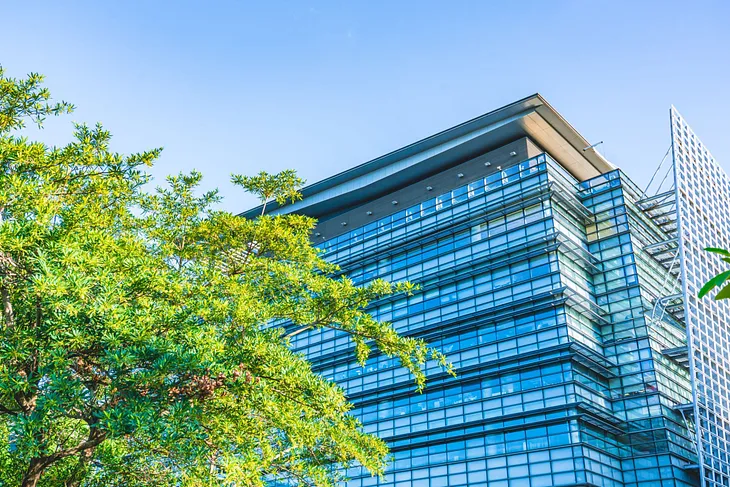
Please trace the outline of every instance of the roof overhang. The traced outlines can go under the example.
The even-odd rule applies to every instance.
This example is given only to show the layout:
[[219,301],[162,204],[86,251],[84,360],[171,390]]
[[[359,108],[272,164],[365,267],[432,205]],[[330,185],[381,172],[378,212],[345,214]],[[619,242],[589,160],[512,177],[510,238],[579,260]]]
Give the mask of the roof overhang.
[[[436,173],[520,138],[527,137],[537,144],[578,180],[582,181],[616,169],[594,148],[587,149],[590,145],[541,95],[535,94],[375,159],[310,185],[302,189],[303,200],[281,207],[272,202],[267,206],[272,214],[296,212],[319,218],[332,214],[338,207],[350,206],[397,189],[402,186]],[[261,206],[242,213],[246,217],[253,217],[260,214]]]

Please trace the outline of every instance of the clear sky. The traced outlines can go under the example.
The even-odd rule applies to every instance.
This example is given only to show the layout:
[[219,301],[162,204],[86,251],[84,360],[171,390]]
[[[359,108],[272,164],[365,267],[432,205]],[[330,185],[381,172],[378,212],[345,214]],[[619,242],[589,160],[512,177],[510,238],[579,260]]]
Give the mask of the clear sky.
[[0,62],[13,77],[32,71],[44,73],[54,95],[78,105],[75,114],[53,122],[38,136],[52,145],[68,141],[72,121],[102,123],[115,135],[114,148],[122,153],[164,146],[163,156],[152,172],[159,182],[165,175],[197,168],[206,175],[206,187],[220,187],[226,209],[239,212],[255,204],[229,183],[229,174],[294,168],[311,183],[538,91],[590,141],[604,140],[601,151],[640,184],[646,183],[670,144],[668,109],[673,102],[720,162],[730,169],[730,139],[728,135],[730,60],[730,2],[724,1],[384,1],[230,2],[140,1],[0,1]]

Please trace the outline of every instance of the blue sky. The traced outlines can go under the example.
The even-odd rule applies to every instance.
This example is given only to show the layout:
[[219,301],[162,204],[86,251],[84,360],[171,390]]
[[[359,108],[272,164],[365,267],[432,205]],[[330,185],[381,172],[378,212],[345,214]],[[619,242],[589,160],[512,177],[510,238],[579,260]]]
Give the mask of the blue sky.
[[540,92],[590,141],[604,140],[601,151],[640,184],[646,183],[669,146],[668,108],[673,102],[719,161],[730,168],[730,145],[726,115],[730,110],[727,88],[730,75],[730,2],[619,1],[283,2],[165,2],[161,1],[89,2],[1,1],[3,40],[0,44],[0,62],[14,77],[33,71],[44,73],[54,95],[78,105],[75,114],[50,123],[36,137],[55,145],[68,140],[72,121],[104,124],[115,135],[113,148],[124,153],[162,146],[165,152],[152,172],[159,182],[167,174],[198,168],[206,175],[205,188],[219,187],[225,199],[222,207],[237,212],[255,203],[229,183],[229,174],[294,168],[311,183],[533,93]]

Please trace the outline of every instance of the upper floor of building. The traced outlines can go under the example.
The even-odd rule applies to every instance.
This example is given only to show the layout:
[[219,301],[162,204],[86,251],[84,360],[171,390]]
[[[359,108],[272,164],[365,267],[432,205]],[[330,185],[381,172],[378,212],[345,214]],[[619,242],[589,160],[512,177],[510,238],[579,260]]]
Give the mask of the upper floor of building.
[[[365,225],[371,220],[394,213],[428,195],[450,190],[467,182],[464,178],[473,180],[502,170],[511,165],[544,152],[548,154],[580,182],[616,169],[539,94],[535,94],[345,171],[305,187],[301,191],[303,198],[295,203],[281,206],[274,202],[267,204],[267,213],[276,214],[296,212],[316,218],[319,223],[315,233],[320,233],[320,241],[336,236],[353,227]],[[242,213],[243,217],[261,214],[261,206]]]

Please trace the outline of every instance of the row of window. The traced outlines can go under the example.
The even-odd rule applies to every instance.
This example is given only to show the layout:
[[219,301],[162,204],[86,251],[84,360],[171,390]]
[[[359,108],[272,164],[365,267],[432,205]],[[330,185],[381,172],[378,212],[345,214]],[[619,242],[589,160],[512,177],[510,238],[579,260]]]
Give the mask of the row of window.
[[562,485],[570,485],[580,482],[590,481],[595,485],[605,487],[623,487],[621,470],[612,458],[594,451],[587,447],[575,447],[554,448],[513,455],[475,460],[454,462],[447,465],[431,467],[416,467],[409,471],[398,471],[388,474],[382,479],[365,476],[357,468],[348,472],[352,478],[347,484],[348,487],[388,486],[411,487],[437,487],[467,485],[474,487],[544,487]]
[[[566,317],[560,308],[550,308],[546,310],[528,312],[515,316],[509,316],[485,323],[476,328],[467,329],[456,334],[437,339],[429,340],[432,345],[450,356],[454,353],[473,349],[479,346],[540,331],[545,331],[557,328],[559,334]],[[403,371],[397,360],[383,355],[379,355],[368,360],[364,367],[353,359],[347,363],[331,368],[320,369],[321,374],[338,382],[359,378],[375,374]],[[316,332],[330,337],[335,333],[330,330],[326,331],[318,330]],[[388,375],[378,375],[377,383],[382,378],[388,378]],[[551,337],[544,336],[540,338],[546,339]]]
[[[480,364],[488,364],[537,350],[547,350],[560,344],[564,344],[568,342],[565,329],[555,328],[535,334],[529,334],[518,338],[505,340],[495,344],[485,345],[467,350],[452,353],[448,356],[457,370]],[[394,383],[408,381],[407,377],[403,375],[394,375],[392,380],[388,376],[388,372],[361,378],[353,379],[340,383],[350,395],[368,390],[376,386],[382,387]]]
[[430,199],[409,208],[383,218],[324,242],[318,246],[331,253],[352,244],[378,234],[387,232],[394,228],[431,215],[436,212],[464,202],[471,198],[494,192],[500,188],[511,184],[545,169],[546,155],[540,155],[490,175],[485,178],[460,187],[454,190]]
[[558,423],[546,426],[538,426],[515,431],[492,433],[488,433],[480,437],[464,440],[451,441],[429,446],[393,452],[393,461],[387,470],[390,472],[417,469],[423,467],[486,457],[486,470],[527,465],[528,455],[511,455],[503,456],[504,453],[520,453],[535,450],[542,450],[559,447],[579,442],[578,424],[574,421],[570,423]]
[[[348,269],[348,276],[357,284],[380,278],[391,280],[398,280],[435,267],[439,264],[452,264],[463,257],[478,258],[486,251],[494,252],[506,243],[527,235],[534,235],[549,228],[549,226],[533,226],[529,225],[548,217],[550,213],[549,208],[543,210],[542,205],[534,205],[527,208],[518,210],[476,226],[471,230],[466,230],[453,235],[445,236],[434,242],[414,247],[393,256],[385,256],[378,261],[365,266]],[[499,236],[488,244],[467,250],[474,242]],[[507,235],[510,231],[527,226],[523,232],[517,232]],[[453,259],[438,259],[453,253]],[[423,264],[423,269],[416,268]],[[404,271],[403,275],[398,273]]]
[[[479,400],[463,405],[407,416],[393,420],[383,420],[363,426],[364,432],[375,433],[384,438],[430,431],[448,426],[454,426],[473,422],[498,418],[503,416],[535,412],[547,408],[558,407],[577,402],[580,396],[584,400],[593,400],[592,393],[586,389],[580,388],[572,384],[568,384],[497,397]],[[489,448],[490,454],[497,454],[521,450],[509,450],[517,445],[508,446],[506,451],[501,446],[497,445]]]
[[[461,317],[483,310],[489,311],[496,307],[522,299],[528,299],[538,294],[549,292],[560,285],[560,278],[557,272],[557,260],[553,254],[541,256],[516,264],[485,272],[479,275],[438,287],[438,295],[432,297],[424,292],[389,303],[383,303],[370,312],[380,321],[390,321],[398,332],[403,332],[444,321]],[[310,355],[321,355],[327,349],[332,352],[351,349],[351,344],[345,344],[340,349],[335,341],[330,343],[310,344],[305,352]],[[293,340],[293,346],[298,349],[304,337]]]
[[485,378],[480,381],[456,385],[443,389],[428,391],[422,394],[394,400],[387,400],[352,410],[354,415],[358,416],[365,424],[379,420],[394,418],[425,412],[493,397],[567,382],[572,379],[569,363],[559,363],[518,371],[506,372],[500,375]]

